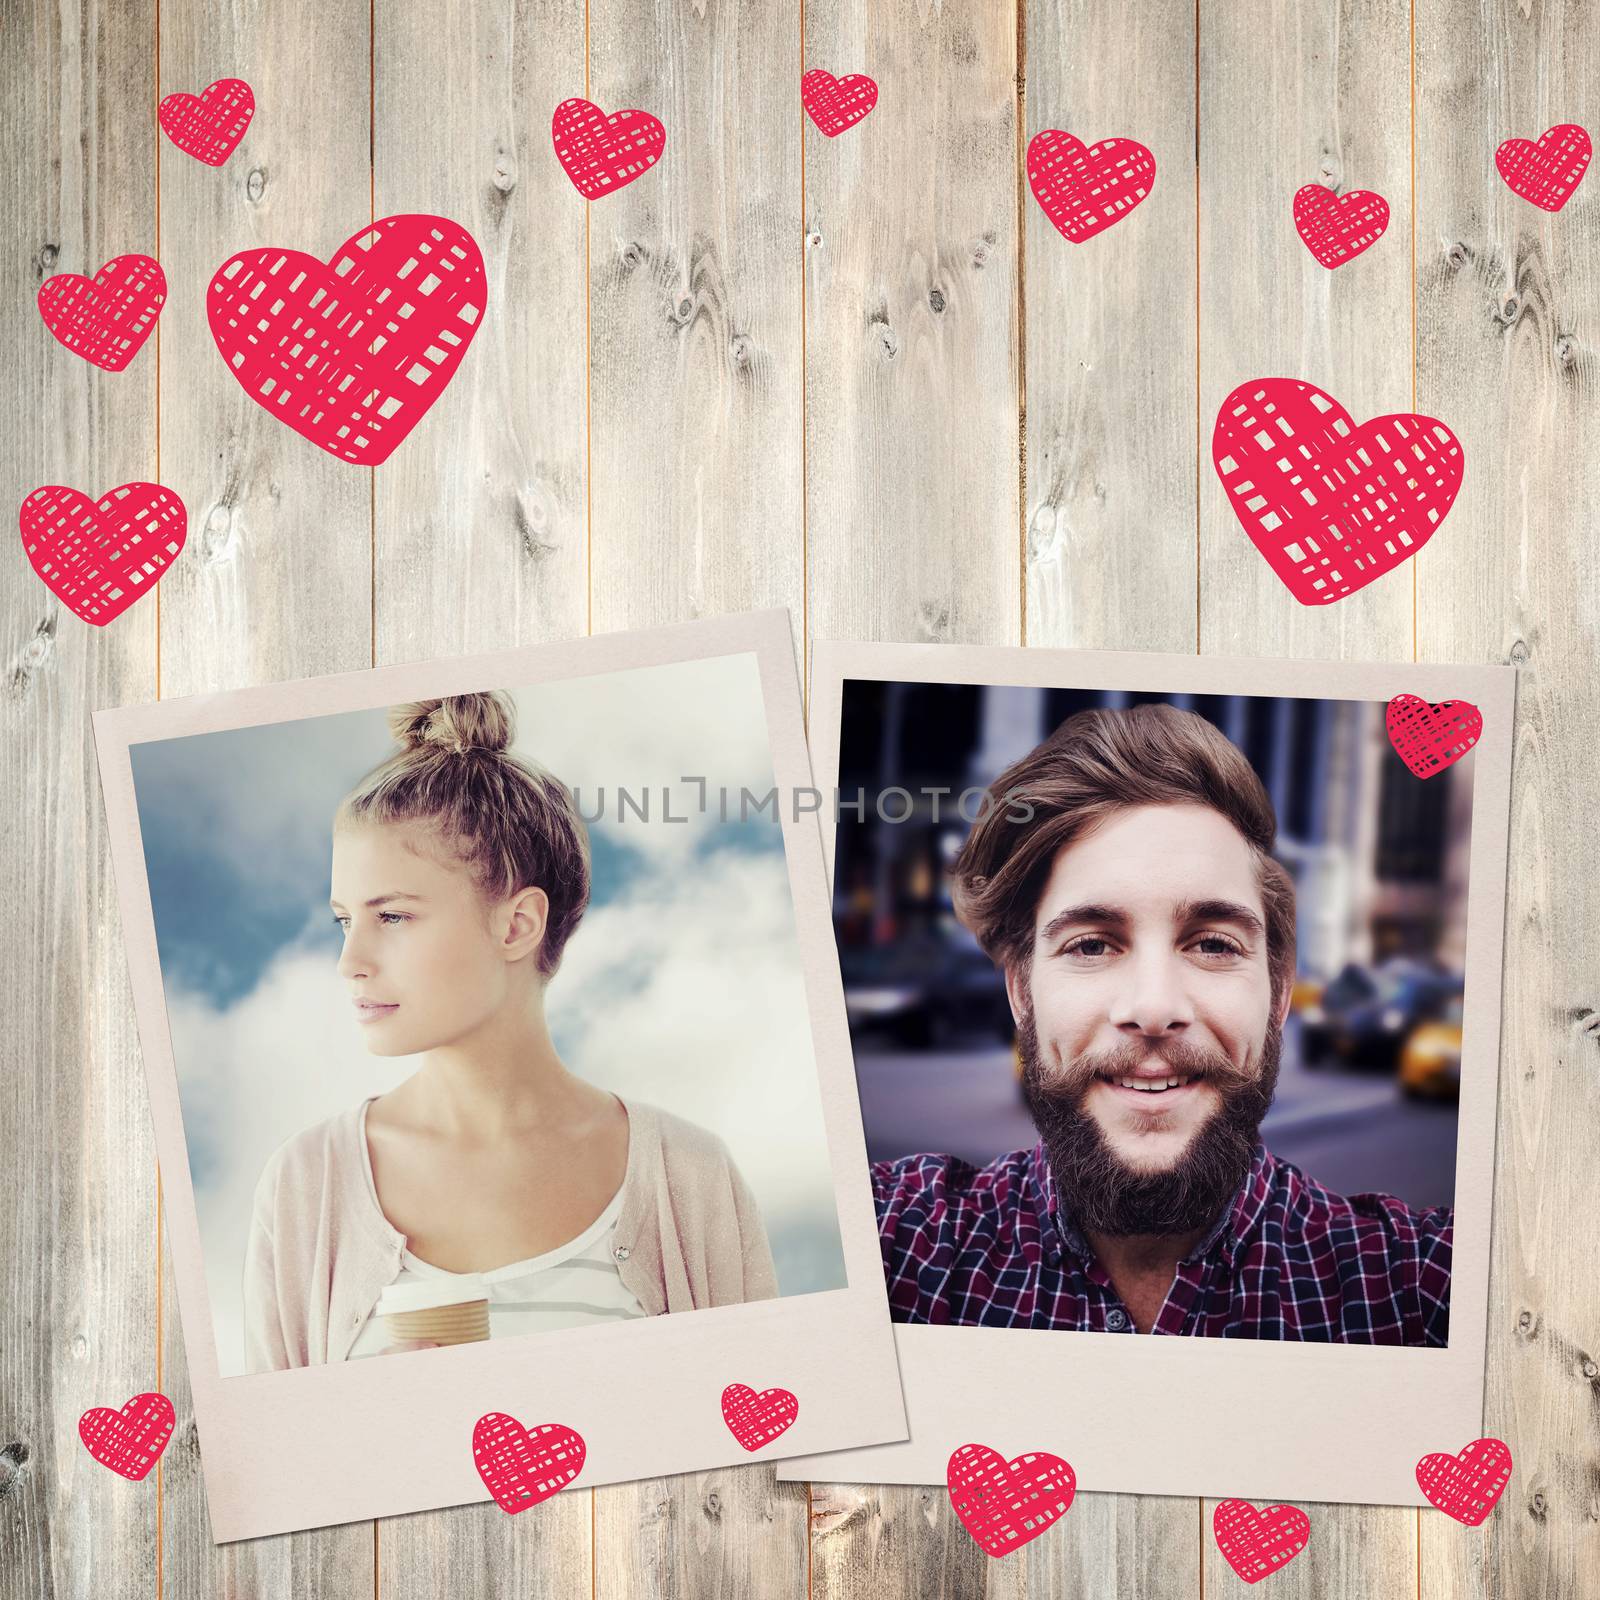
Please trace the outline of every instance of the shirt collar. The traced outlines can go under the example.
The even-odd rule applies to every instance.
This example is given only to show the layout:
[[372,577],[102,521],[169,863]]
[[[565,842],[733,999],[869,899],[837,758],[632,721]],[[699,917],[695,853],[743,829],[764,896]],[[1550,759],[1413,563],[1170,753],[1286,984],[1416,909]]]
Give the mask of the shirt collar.
[[[1273,1160],[1259,1138],[1254,1145],[1250,1165],[1234,1194],[1206,1235],[1184,1256],[1185,1261],[1196,1261],[1220,1246],[1234,1265],[1266,1208],[1272,1191]],[[1035,1203],[1042,1225],[1053,1230],[1064,1247],[1085,1261],[1093,1260],[1093,1251],[1079,1229],[1056,1185],[1042,1139],[1032,1148],[1030,1166],[1034,1181]]]

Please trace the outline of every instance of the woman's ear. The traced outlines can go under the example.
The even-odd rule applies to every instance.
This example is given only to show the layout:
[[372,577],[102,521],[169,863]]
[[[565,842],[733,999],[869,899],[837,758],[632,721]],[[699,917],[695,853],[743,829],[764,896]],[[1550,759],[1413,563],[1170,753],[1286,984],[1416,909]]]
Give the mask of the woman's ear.
[[510,901],[508,922],[501,950],[508,960],[522,959],[537,949],[543,939],[548,924],[549,906],[548,896],[542,888],[532,887],[519,891]]

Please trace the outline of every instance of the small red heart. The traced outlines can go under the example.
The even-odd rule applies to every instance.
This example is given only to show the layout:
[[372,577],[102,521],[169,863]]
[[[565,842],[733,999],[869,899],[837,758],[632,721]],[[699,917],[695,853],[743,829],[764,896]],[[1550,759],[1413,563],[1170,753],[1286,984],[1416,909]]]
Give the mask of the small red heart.
[[1057,1521],[1071,1505],[1076,1488],[1074,1471],[1063,1458],[1048,1452],[1032,1452],[1007,1460],[987,1445],[972,1443],[957,1447],[947,1463],[947,1484],[952,1506],[972,1537],[992,1557],[999,1557],[1035,1539]]
[[874,109],[878,96],[878,86],[872,78],[863,74],[850,74],[838,79],[824,69],[814,68],[803,74],[801,82],[802,104],[818,129],[828,137],[835,137],[864,119]]
[[620,190],[652,168],[664,153],[665,126],[653,114],[637,109],[623,109],[608,116],[595,104],[578,96],[562,101],[553,113],[551,132],[557,158],[578,191],[589,200]]
[[1356,190],[1338,196],[1320,184],[1310,183],[1297,190],[1293,200],[1293,218],[1299,235],[1318,262],[1331,271],[1353,259],[1372,245],[1386,230],[1391,212],[1386,200],[1374,191]]
[[187,529],[187,510],[178,495],[159,485],[138,481],[119,485],[94,502],[69,486],[49,485],[34,489],[20,505],[19,524],[24,548],[37,575],[67,608],[86,623],[103,627],[153,587],[184,546]]
[[1479,741],[1484,723],[1479,709],[1470,702],[1453,700],[1432,704],[1408,692],[1392,698],[1386,707],[1386,727],[1390,743],[1410,770],[1419,778],[1426,779],[1458,762]]
[[743,1383],[727,1385],[721,1395],[721,1408],[724,1421],[743,1448],[752,1453],[785,1432],[798,1416],[797,1396],[785,1388],[773,1387],[758,1392]]
[[1028,179],[1033,195],[1053,225],[1069,240],[1078,244],[1113,225],[1149,196],[1157,172],[1153,152],[1134,139],[1110,137],[1090,147],[1063,130],[1047,129],[1033,136],[1025,155]]
[[530,1432],[514,1418],[504,1413],[488,1413],[479,1418],[473,1429],[474,1466],[497,1504],[512,1515],[554,1495],[573,1481],[582,1469],[586,1454],[585,1442],[575,1430],[556,1422],[538,1425]]
[[276,246],[239,252],[216,270],[207,293],[207,316],[214,342],[240,385],[253,400],[315,445],[345,461],[369,467],[383,463],[444,392],[482,322],[486,299],[485,269],[477,244],[464,227],[446,218],[421,213],[382,218],[348,238],[327,264],[305,253]]
[[1278,577],[1303,605],[1324,605],[1355,592],[1417,554],[1449,512],[1461,484],[1465,458],[1459,440],[1435,418],[1408,413],[1382,415],[1357,425],[1340,404],[1312,385],[1285,377],[1248,380],[1229,394],[1217,412],[1212,443],[1213,460],[1237,518]]
[[1419,1487],[1434,1506],[1469,1527],[1483,1523],[1500,1498],[1512,1472],[1512,1456],[1505,1442],[1495,1438],[1478,1438],[1456,1454],[1430,1453],[1421,1458],[1415,1470]]
[[1518,137],[1505,140],[1495,152],[1495,165],[1505,183],[1518,195],[1550,213],[1561,210],[1582,179],[1591,158],[1591,139],[1583,126],[1569,123],[1551,126],[1535,143]]
[[132,1481],[144,1480],[161,1456],[176,1424],[171,1400],[159,1392],[144,1392],[133,1397],[119,1411],[97,1406],[82,1413],[78,1426],[81,1441],[95,1460]]
[[42,319],[60,344],[105,371],[122,371],[142,347],[154,327],[166,297],[167,282],[160,264],[153,257],[135,253],[109,259],[91,279],[78,273],[61,273],[48,278],[38,290],[37,303]]
[[175,146],[204,163],[216,167],[223,164],[239,144],[253,116],[256,102],[250,85],[240,78],[225,78],[214,81],[197,96],[185,93],[165,95],[158,105],[158,123]]
[[1246,1583],[1256,1583],[1293,1560],[1306,1546],[1311,1528],[1305,1512],[1288,1505],[1272,1505],[1259,1512],[1246,1500],[1230,1499],[1218,1502],[1213,1515],[1214,1540],[1235,1574]]

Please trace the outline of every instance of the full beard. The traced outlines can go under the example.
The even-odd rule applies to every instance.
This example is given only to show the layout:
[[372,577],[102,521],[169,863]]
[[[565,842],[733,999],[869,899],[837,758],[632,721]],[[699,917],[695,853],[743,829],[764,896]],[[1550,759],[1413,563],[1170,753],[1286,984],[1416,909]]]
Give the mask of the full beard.
[[[1269,1022],[1259,1053],[1241,1067],[1223,1054],[1177,1038],[1129,1041],[1111,1050],[1085,1053],[1047,1072],[1041,1062],[1031,1004],[1017,1029],[1024,1099],[1041,1137],[1055,1183],[1078,1227],[1114,1236],[1185,1234],[1210,1224],[1232,1198],[1249,1169],[1259,1127],[1272,1101],[1279,1072],[1281,1029],[1275,1019]],[[1198,1075],[1218,1092],[1222,1102],[1195,1132],[1178,1160],[1170,1167],[1144,1171],[1128,1164],[1110,1147],[1095,1117],[1084,1108],[1085,1097],[1097,1079],[1127,1076],[1153,1053],[1169,1065],[1174,1075]]]

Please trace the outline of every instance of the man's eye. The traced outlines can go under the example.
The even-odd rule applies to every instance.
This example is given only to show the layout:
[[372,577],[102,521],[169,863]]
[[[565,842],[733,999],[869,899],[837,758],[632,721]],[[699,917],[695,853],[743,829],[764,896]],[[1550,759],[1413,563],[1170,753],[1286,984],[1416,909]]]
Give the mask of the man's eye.
[[1081,956],[1092,959],[1108,953],[1110,948],[1109,942],[1101,936],[1083,935],[1063,946],[1062,953]]
[[1207,947],[1202,950],[1204,954],[1214,957],[1235,957],[1242,956],[1244,952],[1235,942],[1225,936],[1214,934],[1207,934],[1196,941],[1196,948]]

